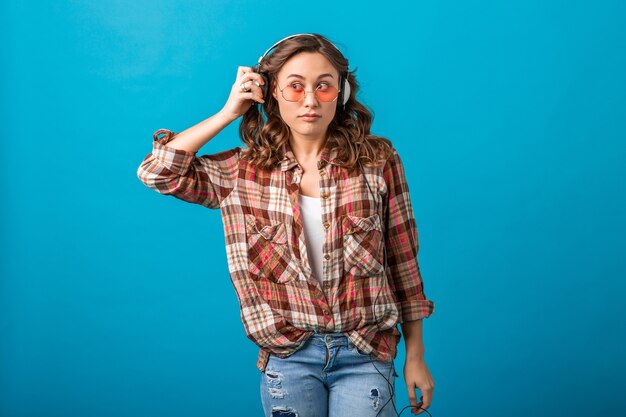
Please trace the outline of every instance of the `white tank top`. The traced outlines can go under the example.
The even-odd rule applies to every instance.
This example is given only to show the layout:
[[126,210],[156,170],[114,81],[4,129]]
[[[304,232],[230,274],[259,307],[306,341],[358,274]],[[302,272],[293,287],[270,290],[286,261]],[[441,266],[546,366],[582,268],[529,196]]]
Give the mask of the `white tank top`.
[[324,231],[322,222],[321,205],[320,198],[305,196],[299,193],[299,203],[302,219],[306,244],[308,259],[314,275],[321,284],[323,281],[323,251]]

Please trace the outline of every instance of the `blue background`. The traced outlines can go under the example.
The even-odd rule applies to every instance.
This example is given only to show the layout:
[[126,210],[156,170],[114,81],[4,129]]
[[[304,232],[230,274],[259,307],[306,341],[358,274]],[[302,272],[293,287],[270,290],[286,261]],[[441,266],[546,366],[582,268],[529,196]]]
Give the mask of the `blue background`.
[[[620,1],[423,1],[400,3],[335,2],[181,1],[177,0],[0,2],[1,173],[3,178],[0,302],[0,416],[261,416],[255,346],[245,337],[235,293],[229,280],[220,213],[163,196],[145,187],[136,177],[137,166],[151,150],[152,133],[161,126],[178,132],[214,114],[224,104],[239,65],[252,65],[273,42],[292,33],[319,32],[336,42],[349,59],[363,87],[359,98],[375,111],[374,133],[391,138],[404,160],[420,237],[420,262],[427,296],[436,302],[436,313],[424,323],[426,358],[436,383],[432,416],[609,416],[623,414],[626,328],[624,303],[626,178],[626,5]],[[212,153],[240,145],[235,122],[198,153]],[[408,404],[403,379],[397,380],[398,406]],[[396,366],[402,369],[403,345]]]

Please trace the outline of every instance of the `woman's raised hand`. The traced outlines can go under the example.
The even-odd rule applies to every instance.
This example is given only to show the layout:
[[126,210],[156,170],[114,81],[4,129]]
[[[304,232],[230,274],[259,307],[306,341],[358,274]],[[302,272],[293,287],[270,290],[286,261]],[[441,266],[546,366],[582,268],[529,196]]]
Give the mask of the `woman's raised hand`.
[[262,89],[259,87],[265,83],[261,75],[253,71],[251,67],[238,66],[237,76],[232,88],[228,99],[222,110],[229,118],[235,119],[247,112],[254,102],[264,103]]

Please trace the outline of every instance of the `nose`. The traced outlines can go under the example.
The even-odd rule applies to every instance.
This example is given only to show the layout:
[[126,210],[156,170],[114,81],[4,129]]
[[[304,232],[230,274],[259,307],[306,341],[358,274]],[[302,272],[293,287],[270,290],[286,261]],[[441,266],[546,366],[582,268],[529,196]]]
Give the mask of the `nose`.
[[305,91],[304,101],[304,105],[308,107],[314,107],[318,105],[319,103],[315,94],[315,93],[314,89],[313,91]]

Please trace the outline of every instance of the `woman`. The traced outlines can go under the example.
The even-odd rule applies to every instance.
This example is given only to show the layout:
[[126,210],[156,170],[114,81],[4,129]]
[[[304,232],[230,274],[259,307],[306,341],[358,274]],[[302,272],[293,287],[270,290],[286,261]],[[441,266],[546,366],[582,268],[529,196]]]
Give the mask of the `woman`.
[[[396,324],[401,323],[407,349],[404,374],[414,415],[430,407],[434,383],[424,360],[421,320],[431,315],[435,304],[425,298],[417,259],[418,237],[401,159],[388,140],[370,134],[372,115],[355,97],[359,86],[342,53],[329,41],[319,34],[298,34],[279,41],[262,56],[256,68],[240,67],[229,97],[221,112],[179,134],[163,129],[154,133],[153,150],[139,166],[138,176],[144,184],[160,193],[222,211],[229,270],[240,303],[242,320],[248,337],[260,347],[257,365],[261,372],[261,399],[266,416],[396,416],[394,392],[395,371],[393,361],[400,335]],[[212,155],[195,156],[199,149],[242,114],[240,133],[246,148],[239,147]],[[421,390],[423,402],[417,403],[415,388]]]

